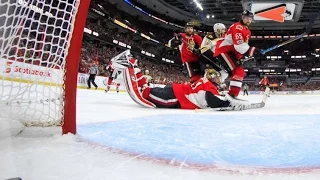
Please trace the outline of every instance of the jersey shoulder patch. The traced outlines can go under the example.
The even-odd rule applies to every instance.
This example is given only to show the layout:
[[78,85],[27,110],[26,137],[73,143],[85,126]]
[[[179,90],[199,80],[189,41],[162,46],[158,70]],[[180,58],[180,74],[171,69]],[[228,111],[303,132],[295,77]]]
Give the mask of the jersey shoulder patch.
[[242,31],[243,30],[243,26],[239,24],[239,25],[236,26],[236,29]]
[[216,38],[212,41],[216,42],[221,39],[224,39],[222,38]]
[[205,36],[210,40],[213,40],[214,39],[213,35],[210,34],[210,35]]

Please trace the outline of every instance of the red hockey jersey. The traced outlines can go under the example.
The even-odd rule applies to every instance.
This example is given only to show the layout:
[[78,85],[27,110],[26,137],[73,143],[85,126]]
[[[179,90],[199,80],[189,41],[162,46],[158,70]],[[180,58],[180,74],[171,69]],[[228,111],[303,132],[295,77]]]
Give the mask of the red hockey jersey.
[[269,82],[268,78],[264,78],[260,80],[259,84],[265,86],[266,86],[270,83]]
[[248,27],[243,25],[239,22],[232,24],[229,28],[224,38],[218,41],[216,47],[214,56],[216,57],[222,53],[225,53],[230,51],[234,52],[234,53],[238,59],[241,59],[244,53],[245,53],[249,50],[250,46],[249,47],[248,42],[251,36],[251,32],[248,28]]
[[112,67],[112,63],[113,62],[109,61],[108,66],[106,68],[107,71],[114,71],[114,68]]
[[181,33],[182,39],[183,41],[181,49],[180,48],[181,54],[181,58],[182,62],[194,62],[198,60],[199,56],[200,55],[193,54],[192,50],[193,52],[194,47],[200,47],[202,43],[202,38],[198,34],[190,35],[192,36],[187,36],[186,33]]
[[217,88],[208,80],[204,78],[202,78],[197,81],[191,84],[172,84],[174,94],[179,102],[181,106],[182,109],[194,109],[205,108],[207,107],[207,103],[205,97],[206,90],[211,92],[215,95],[220,95]]

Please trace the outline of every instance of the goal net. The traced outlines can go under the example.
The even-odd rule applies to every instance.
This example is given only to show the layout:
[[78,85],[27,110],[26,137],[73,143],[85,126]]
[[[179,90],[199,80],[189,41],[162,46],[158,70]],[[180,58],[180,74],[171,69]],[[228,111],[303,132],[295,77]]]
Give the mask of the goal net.
[[65,127],[64,133],[69,132],[75,133],[75,96],[79,56],[84,26],[90,0],[83,1],[77,0],[0,0],[0,121],[19,121],[26,126],[59,126],[69,124],[74,127]]

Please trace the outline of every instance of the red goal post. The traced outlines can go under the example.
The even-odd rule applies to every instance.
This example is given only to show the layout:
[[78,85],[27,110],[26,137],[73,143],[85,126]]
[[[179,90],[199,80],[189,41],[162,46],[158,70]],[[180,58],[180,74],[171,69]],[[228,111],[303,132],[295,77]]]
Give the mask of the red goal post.
[[77,84],[78,68],[74,67],[79,67],[80,53],[81,49],[84,30],[85,25],[88,12],[91,0],[80,0],[80,2],[76,16],[74,24],[74,29],[73,31],[68,54],[67,58],[65,78],[64,87],[65,85],[64,108],[64,119],[62,127],[62,134],[71,133],[76,134],[76,100]]

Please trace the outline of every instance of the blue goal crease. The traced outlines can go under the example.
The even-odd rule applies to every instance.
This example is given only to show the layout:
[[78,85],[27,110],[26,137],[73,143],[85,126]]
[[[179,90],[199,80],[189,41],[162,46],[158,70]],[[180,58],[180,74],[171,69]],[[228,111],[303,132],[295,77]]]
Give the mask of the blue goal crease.
[[78,134],[86,140],[108,147],[121,150],[130,153],[146,154],[151,157],[170,160],[174,158],[178,161],[184,161],[185,157],[188,157],[186,162],[197,164],[218,164],[222,162],[234,165],[252,166],[273,167],[283,167],[316,166],[320,165],[320,127],[319,114],[311,114],[303,115],[299,114],[283,115],[241,115],[181,114],[165,114],[126,119],[121,121],[115,121],[100,123],[82,125],[78,126]]

